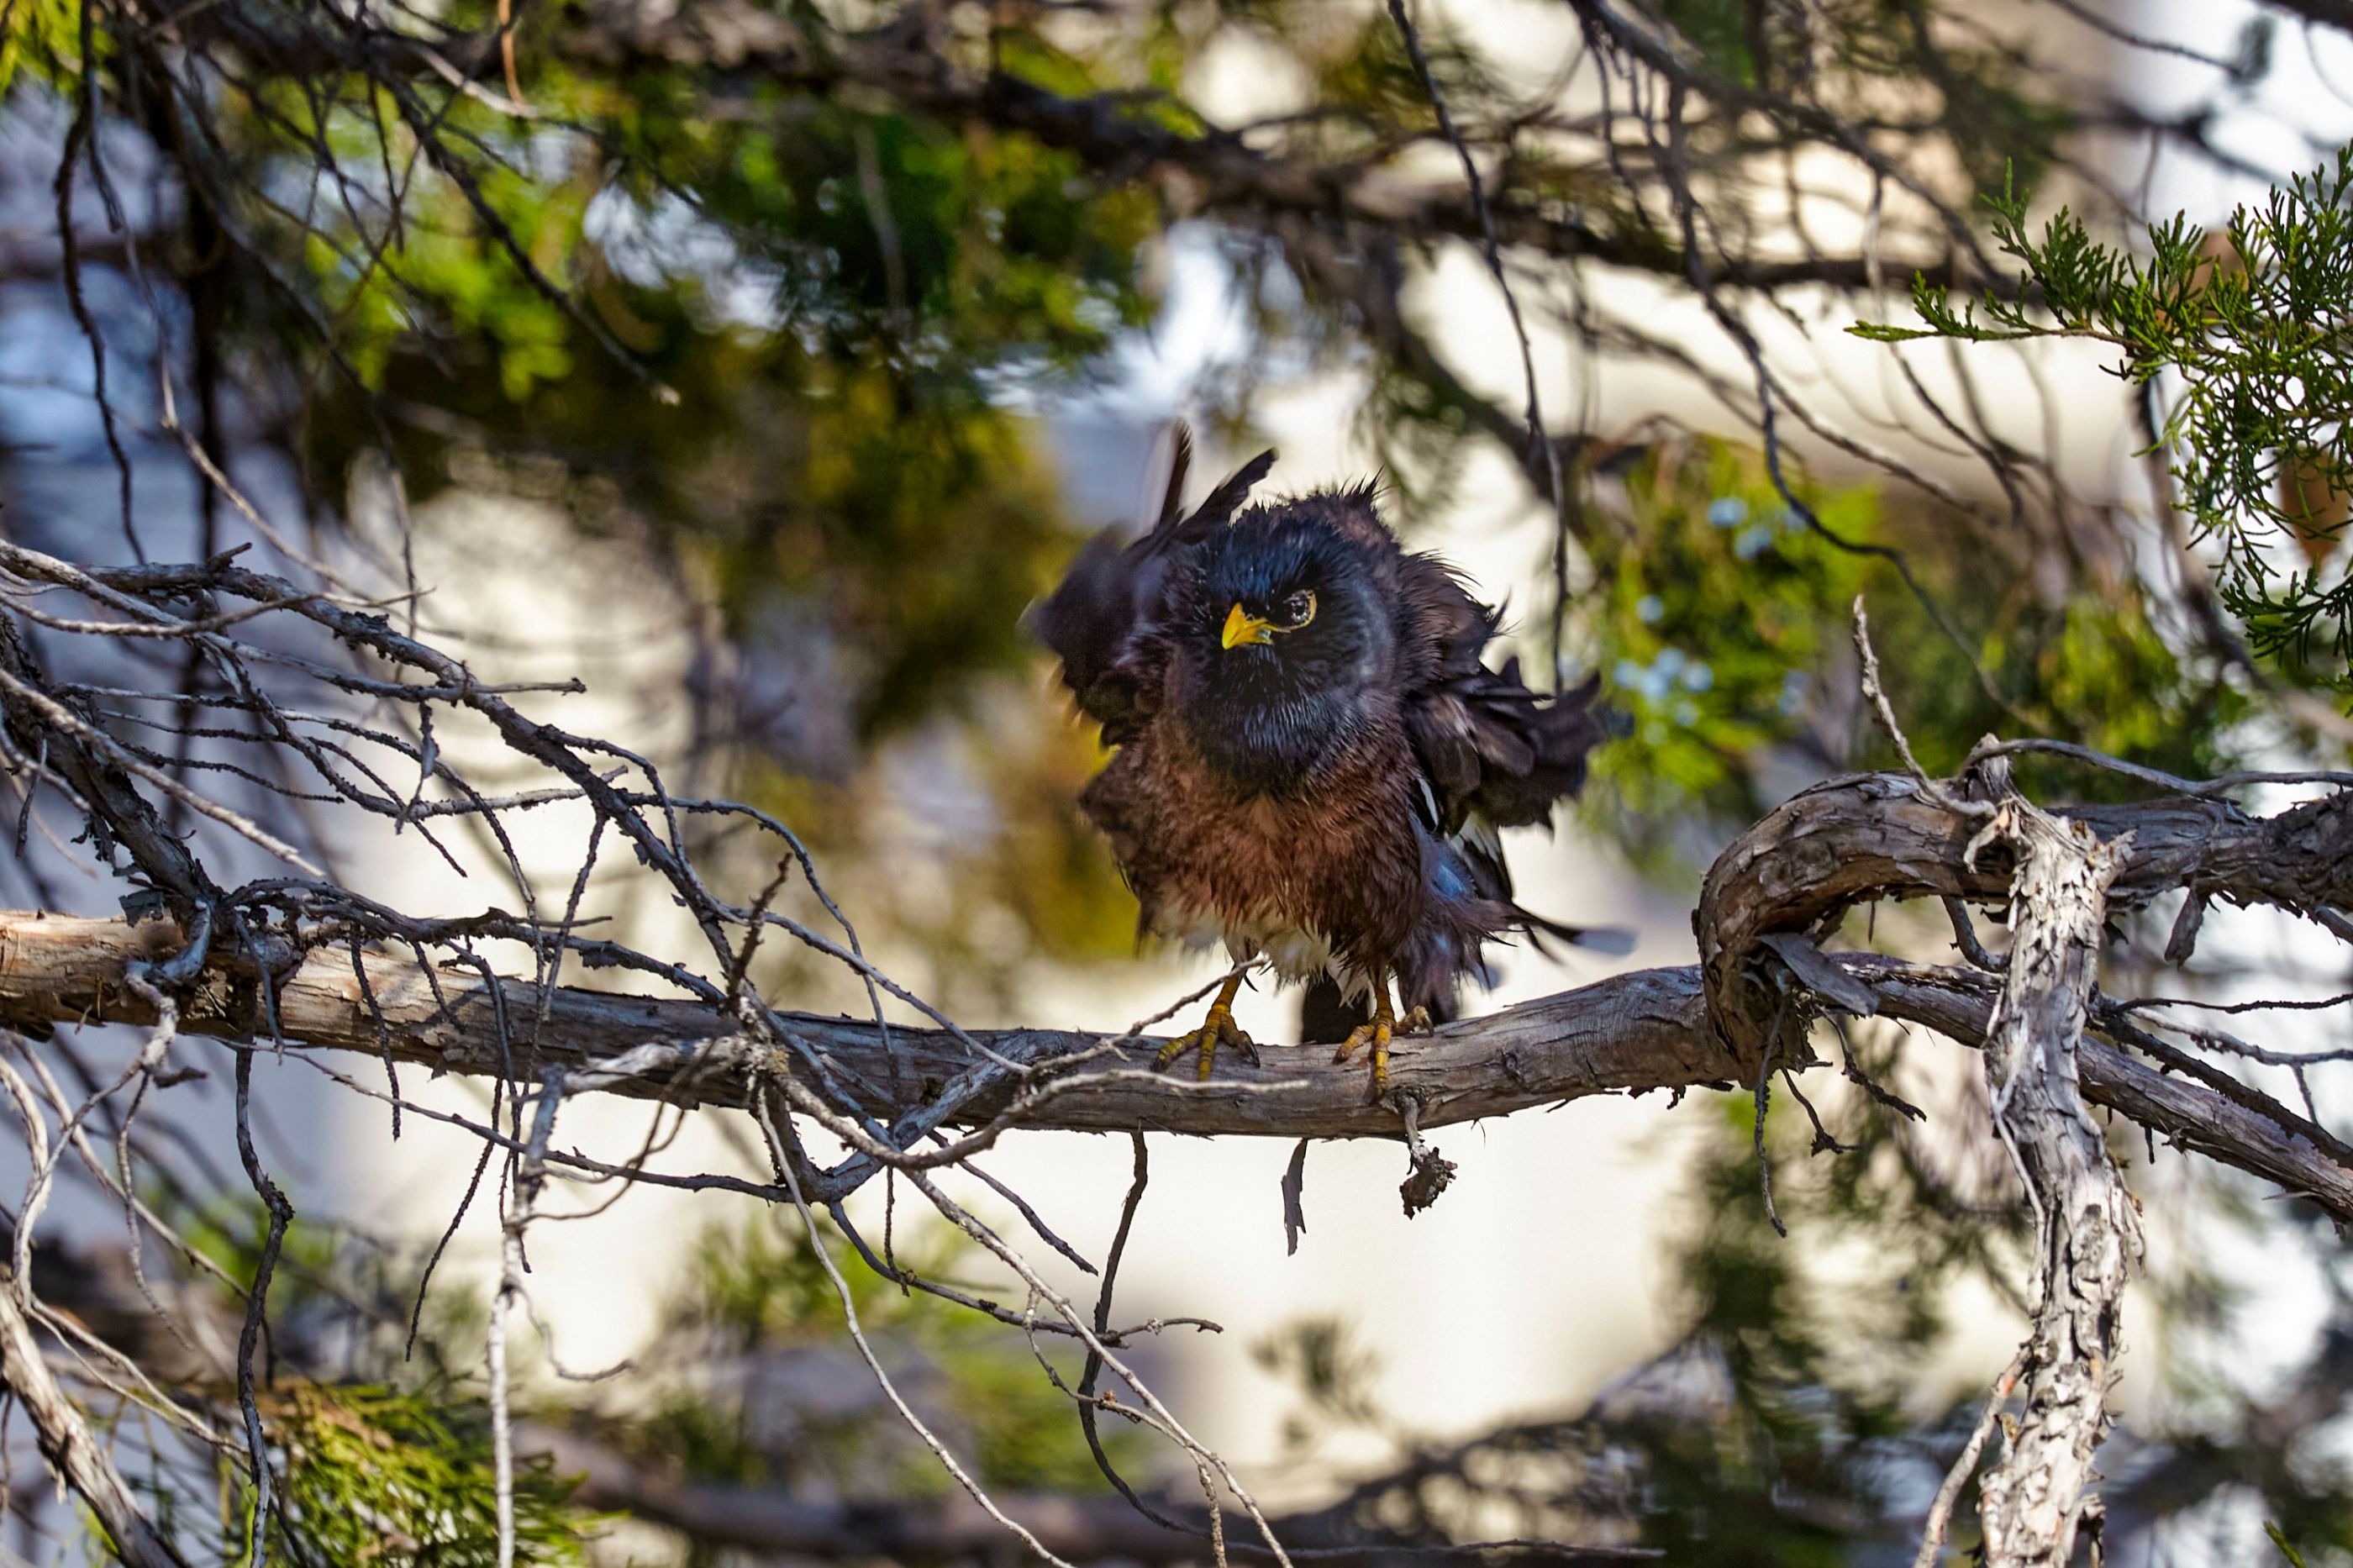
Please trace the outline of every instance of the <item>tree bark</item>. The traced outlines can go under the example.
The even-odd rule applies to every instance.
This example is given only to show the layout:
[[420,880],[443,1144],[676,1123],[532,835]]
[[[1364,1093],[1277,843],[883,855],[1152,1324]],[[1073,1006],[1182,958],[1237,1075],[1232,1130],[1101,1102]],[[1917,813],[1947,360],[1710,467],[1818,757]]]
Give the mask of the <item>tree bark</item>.
[[1971,848],[2006,844],[2015,862],[2011,903],[2015,933],[2006,981],[1988,1029],[1985,1063],[1997,1131],[2016,1161],[2038,1221],[2040,1301],[2025,1350],[2022,1411],[2009,1427],[2005,1452],[1981,1482],[1980,1514],[1986,1568],[2067,1568],[2082,1522],[2097,1514],[2097,1500],[2086,1496],[2094,1453],[2109,1425],[2105,1395],[2113,1380],[2124,1289],[2141,1252],[2137,1208],[2079,1092],[2078,1050],[2097,973],[2109,886],[2128,856],[2127,841],[2105,842],[2081,823],[2062,823],[2014,795],[2005,800]]
[[[1796,795],[1738,837],[1714,863],[1704,880],[1694,922],[1711,1007],[1737,1051],[1761,1061],[1763,1022],[1772,1011],[1773,975],[1758,967],[1763,937],[1775,932],[1826,932],[1851,907],[1874,900],[1930,895],[2000,903],[2010,897],[2011,869],[2006,851],[1972,863],[1966,852],[1978,823],[1927,797],[1915,780],[1897,774],[1869,774],[1831,781]],[[2227,800],[2177,795],[2124,805],[2062,808],[2053,816],[2085,825],[2105,841],[2130,836],[2131,848],[2117,868],[2108,900],[2121,910],[2185,889],[2223,903],[2268,904],[2308,916],[2353,904],[2353,796],[2341,793],[2263,818],[2253,817]]]
[[[1780,1028],[1799,1027],[1816,1011],[1873,1012],[1925,1025],[1968,1045],[1982,1044],[1997,985],[1985,972],[1918,966],[1868,953],[1820,954],[1812,944],[1855,902],[1924,895],[2007,900],[2010,872],[2001,854],[1969,859],[1970,822],[1900,776],[1868,775],[1829,783],[1794,797],[1725,849],[1706,879],[1695,920],[1702,965],[1635,972],[1409,1039],[1392,1063],[1393,1085],[1416,1098],[1423,1130],[1598,1094],[1753,1084],[1767,1044],[1766,1007],[1782,1007]],[[537,986],[445,964],[429,973],[408,959],[331,947],[317,950],[272,982],[279,1032],[294,1043],[529,1082],[547,1065],[565,1068],[572,1086],[691,1105],[741,1107],[744,1072],[765,1059],[728,1017],[697,1002],[559,988],[543,1000]],[[2339,795],[2262,819],[2222,801],[2180,797],[2059,814],[2112,839],[2131,834],[2108,895],[2116,907],[2188,887],[2204,898],[2319,913],[2353,901],[2353,798]],[[1259,1069],[1228,1061],[1208,1086],[1142,1073],[1160,1042],[1141,1037],[1108,1051],[1069,1085],[1022,1114],[1038,1128],[1302,1137],[1399,1136],[1398,1116],[1367,1100],[1363,1075],[1313,1052],[1271,1051]],[[2179,1144],[2260,1175],[2353,1223],[2353,1147],[2218,1069],[2185,1082],[2094,1037],[2080,1048],[2082,1093]],[[25,1029],[90,1021],[153,1022],[152,1007],[123,983],[128,962],[160,963],[181,947],[175,925],[0,912],[0,1023]],[[967,1039],[1050,1076],[1055,1061],[1105,1045],[1100,1034],[1029,1029],[950,1033],[893,1026],[888,1042],[870,1021],[784,1015],[798,1044],[839,1067],[839,1087],[864,1110],[888,1121],[911,1110],[872,1086],[905,1081],[918,1104],[980,1064]],[[239,1039],[268,1037],[257,973],[217,942],[180,1009],[184,1031]],[[951,1118],[970,1126],[1004,1113],[1021,1085],[1000,1072]],[[1809,975],[1789,966],[1812,952]],[[1778,1059],[1802,1067],[1802,1048]]]
[[[478,972],[444,967],[430,978],[413,963],[371,954],[364,964],[386,1030],[382,1041],[347,952],[316,952],[274,986],[281,1030],[291,1044],[422,1064],[437,1071],[484,1076],[560,1064],[574,1086],[692,1105],[738,1108],[749,1049],[718,1014],[692,1003],[559,988],[549,1001],[546,1033],[501,1047],[499,1014],[527,1026],[540,1002],[535,985],[502,981],[497,1001]],[[1422,1129],[1600,1094],[1735,1086],[1746,1079],[1710,1023],[1699,968],[1641,970],[1409,1039],[1392,1060],[1392,1083],[1423,1097]],[[1141,1075],[1095,1082],[1043,1103],[1023,1120],[1028,1127],[1094,1131],[1145,1130],[1290,1138],[1400,1135],[1394,1113],[1366,1102],[1362,1069],[1331,1065],[1328,1051],[1270,1050],[1263,1068],[1224,1063],[1209,1086]],[[2104,1041],[2086,1039],[2081,1054],[2084,1094],[2180,1145],[2265,1178],[2353,1225],[2353,1157],[2329,1134],[2253,1089],[2229,1094],[2159,1073]],[[90,1022],[152,1023],[153,1009],[121,982],[127,961],[158,962],[178,949],[178,930],[165,920],[139,924],[34,913],[0,913],[0,1025],[24,1029]],[[1997,986],[1979,972],[1911,965],[1872,953],[1826,954],[1881,1016],[1920,1024],[1968,1045],[1982,1044]],[[971,1053],[944,1032],[893,1026],[889,1050],[871,1023],[787,1015],[796,1029],[866,1083],[889,1082],[893,1048],[921,1083],[971,1069]],[[182,1008],[181,1032],[243,1039],[260,1034],[256,984],[216,957]],[[976,1042],[1014,1059],[1044,1062],[1101,1045],[1103,1036],[1040,1030],[975,1031]],[[977,1097],[954,1119],[969,1126],[999,1113],[1012,1092],[1003,1086]],[[1119,1049],[1113,1066],[1146,1066],[1159,1042],[1145,1037]],[[866,1109],[886,1115],[901,1108],[871,1096]]]

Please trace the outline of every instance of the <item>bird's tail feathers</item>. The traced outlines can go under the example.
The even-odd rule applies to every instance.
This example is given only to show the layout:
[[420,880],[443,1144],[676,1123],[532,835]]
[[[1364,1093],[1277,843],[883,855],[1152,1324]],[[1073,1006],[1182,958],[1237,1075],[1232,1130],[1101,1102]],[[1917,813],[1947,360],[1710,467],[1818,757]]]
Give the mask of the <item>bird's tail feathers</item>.
[[1622,957],[1630,952],[1636,944],[1636,933],[1628,928],[1612,926],[1581,927],[1556,921],[1536,914],[1515,904],[1512,906],[1516,921],[1525,931],[1533,946],[1547,957],[1557,956],[1548,942],[1582,949],[1607,956]]

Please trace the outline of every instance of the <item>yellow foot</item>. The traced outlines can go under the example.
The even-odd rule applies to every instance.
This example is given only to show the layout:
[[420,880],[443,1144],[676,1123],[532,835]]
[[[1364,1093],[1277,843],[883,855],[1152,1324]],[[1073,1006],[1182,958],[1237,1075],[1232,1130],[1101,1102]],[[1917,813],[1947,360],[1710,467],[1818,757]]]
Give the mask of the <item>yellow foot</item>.
[[1197,1081],[1209,1080],[1217,1051],[1221,1045],[1232,1047],[1255,1068],[1261,1061],[1253,1041],[1234,1021],[1228,1003],[1222,1000],[1211,1005],[1201,1027],[1169,1041],[1158,1053],[1154,1063],[1155,1071],[1165,1071],[1189,1051],[1198,1051]]
[[1374,1019],[1355,1028],[1335,1052],[1334,1062],[1345,1063],[1359,1050],[1370,1047],[1371,1099],[1377,1103],[1385,1099],[1388,1090],[1388,1070],[1391,1043],[1397,1035],[1427,1032],[1432,1026],[1427,1008],[1417,1006],[1399,1018],[1394,1013],[1387,984],[1377,986]]
[[1385,1005],[1375,1020],[1356,1026],[1338,1048],[1334,1058],[1335,1063],[1345,1063],[1360,1049],[1369,1046],[1372,1097],[1377,1102],[1387,1094],[1388,1070],[1393,1031],[1393,1020],[1388,1016],[1388,1010]]

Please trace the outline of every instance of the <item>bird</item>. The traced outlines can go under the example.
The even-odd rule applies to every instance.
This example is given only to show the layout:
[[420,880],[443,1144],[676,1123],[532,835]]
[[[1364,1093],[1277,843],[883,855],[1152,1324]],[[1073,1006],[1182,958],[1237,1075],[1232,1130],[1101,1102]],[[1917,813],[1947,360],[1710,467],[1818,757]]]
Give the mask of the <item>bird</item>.
[[1166,1043],[1155,1064],[1164,1071],[1190,1052],[1205,1082],[1222,1046],[1257,1065],[1256,1045],[1232,1017],[1244,973],[1261,961],[1284,983],[1330,977],[1352,1001],[1370,997],[1369,1017],[1341,1042],[1335,1062],[1367,1051],[1373,1101],[1387,1098],[1393,1040],[1446,1014],[1464,979],[1493,983],[1483,950],[1514,932],[1578,942],[1595,934],[1535,915],[1515,903],[1499,830],[1549,822],[1555,802],[1577,793],[1605,728],[1595,679],[1561,693],[1532,690],[1514,657],[1493,669],[1484,661],[1502,620],[1440,557],[1407,551],[1382,515],[1372,482],[1251,503],[1276,455],[1261,452],[1187,511],[1181,503],[1193,448],[1180,425],[1158,519],[1132,542],[1107,529],[1084,544],[1058,586],[1029,612],[1029,631],[1059,659],[1060,679],[1113,754],[1078,799],[1138,901],[1138,933],[1203,947],[1220,942],[1235,963],[1199,1026]]

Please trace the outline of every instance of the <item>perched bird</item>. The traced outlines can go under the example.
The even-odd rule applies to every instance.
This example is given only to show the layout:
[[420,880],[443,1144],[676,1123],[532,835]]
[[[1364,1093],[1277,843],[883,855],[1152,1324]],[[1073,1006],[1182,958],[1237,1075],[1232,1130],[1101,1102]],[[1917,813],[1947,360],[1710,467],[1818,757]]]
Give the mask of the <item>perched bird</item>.
[[[1600,737],[1592,685],[1558,696],[1531,691],[1514,659],[1493,670],[1482,659],[1500,620],[1440,559],[1405,551],[1378,514],[1371,485],[1245,507],[1275,456],[1261,453],[1187,515],[1180,505],[1190,441],[1180,427],[1166,500],[1155,526],[1124,547],[1107,534],[1090,542],[1056,591],[1031,611],[1031,629],[1060,659],[1062,679],[1117,752],[1080,797],[1140,902],[1139,931],[1198,945],[1219,940],[1239,963],[1262,958],[1286,981],[1329,974],[1350,997],[1371,993],[1371,1020],[1351,1033],[1335,1060],[1369,1046],[1373,1097],[1386,1095],[1391,1038],[1451,1002],[1462,977],[1487,978],[1482,947],[1509,931],[1580,937],[1514,904],[1497,829],[1547,821],[1554,803],[1581,786],[1588,750]],[[1220,1044],[1258,1058],[1230,1014],[1240,975],[1227,980],[1200,1026],[1166,1047],[1163,1068],[1191,1049],[1206,1080]]]

